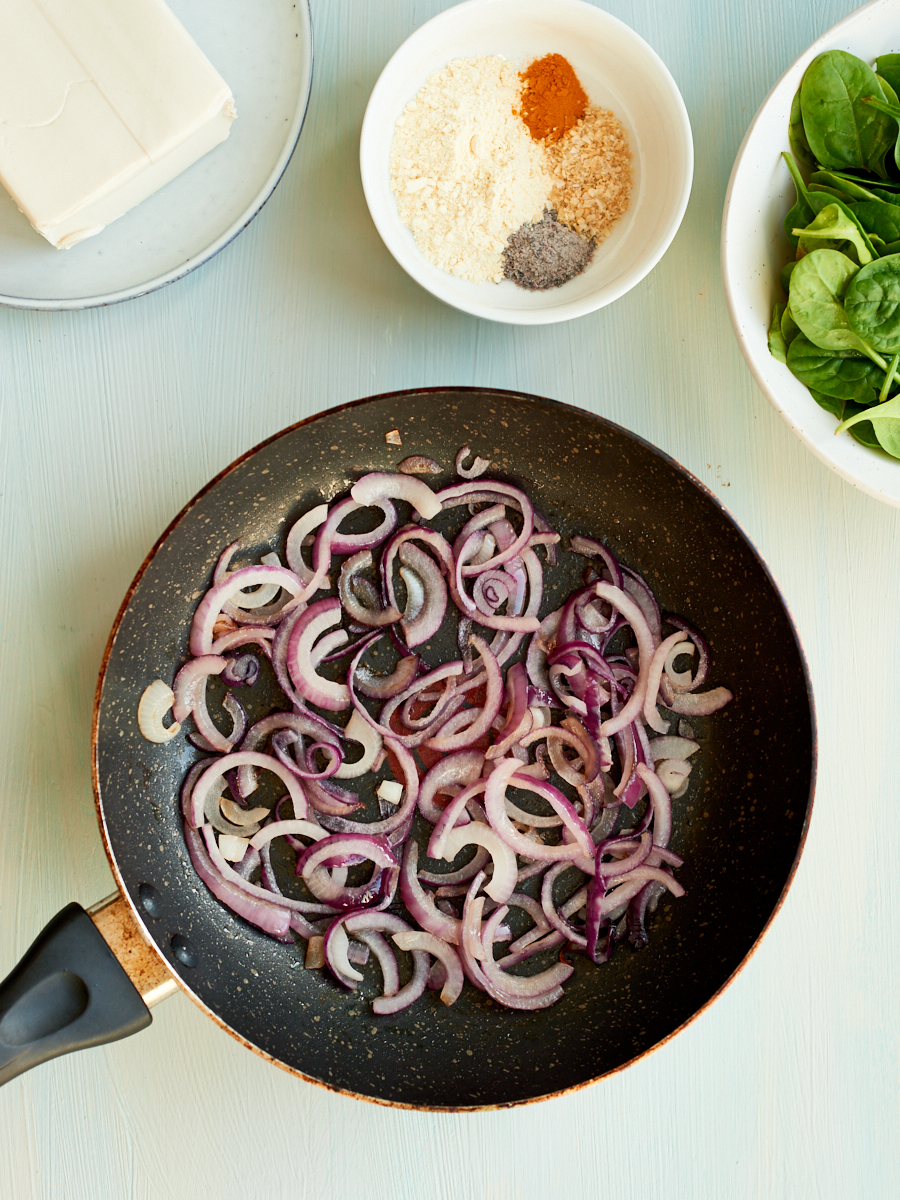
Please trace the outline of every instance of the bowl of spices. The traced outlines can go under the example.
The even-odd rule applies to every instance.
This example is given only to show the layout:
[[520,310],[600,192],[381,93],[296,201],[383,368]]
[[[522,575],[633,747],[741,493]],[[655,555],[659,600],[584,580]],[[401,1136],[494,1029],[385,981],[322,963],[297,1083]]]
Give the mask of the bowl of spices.
[[411,276],[439,299],[476,316],[509,323],[540,324],[564,321],[604,307],[634,287],[659,261],[677,232],[689,198],[693,169],[693,146],[687,112],[674,80],[652,48],[623,22],[581,0],[467,0],[422,25],[392,56],[375,86],[363,122],[360,151],[362,181],[371,216],[388,249]]

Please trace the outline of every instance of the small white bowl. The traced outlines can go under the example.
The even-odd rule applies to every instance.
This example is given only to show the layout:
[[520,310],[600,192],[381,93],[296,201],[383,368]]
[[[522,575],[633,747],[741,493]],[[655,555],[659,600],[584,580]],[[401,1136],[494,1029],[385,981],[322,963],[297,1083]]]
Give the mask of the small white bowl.
[[873,0],[823,33],[788,69],[765,98],[742,143],[733,168],[725,202],[721,252],[725,292],[735,334],[756,381],[783,419],[820,459],[854,485],[880,500],[900,506],[900,462],[880,452],[860,445],[846,433],[835,437],[836,418],[821,409],[787,367],[769,355],[767,333],[774,303],[782,298],[778,272],[792,253],[782,229],[783,219],[794,201],[794,188],[780,152],[789,150],[788,129],[791,102],[809,62],[828,49],[844,49],[871,63],[878,54],[895,51],[900,44],[900,9],[895,0]]
[[[385,244],[403,268],[426,289],[445,302],[478,317],[516,324],[542,324],[569,320],[605,306],[633,288],[660,260],[679,228],[689,197],[693,171],[693,145],[687,112],[677,87],[661,59],[632,29],[604,11],[580,0],[468,0],[425,23],[397,50],[384,69],[372,93],[363,122],[360,151],[362,181],[370,213]],[[588,270],[560,288],[529,293],[510,282],[476,284],[456,278],[431,264],[420,252],[409,229],[401,222],[389,177],[389,161],[396,120],[430,75],[452,60],[500,54],[519,69],[547,53],[560,53],[571,63],[591,101],[613,111],[626,129],[633,158],[633,185],[630,208],[597,249]]]

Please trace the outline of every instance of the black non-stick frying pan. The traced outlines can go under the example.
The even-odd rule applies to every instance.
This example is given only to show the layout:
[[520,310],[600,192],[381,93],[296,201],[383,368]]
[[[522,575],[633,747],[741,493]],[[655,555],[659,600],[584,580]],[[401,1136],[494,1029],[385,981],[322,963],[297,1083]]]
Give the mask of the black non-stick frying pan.
[[[328,411],[283,432],[238,460],[189,503],[152,550],[128,593],[112,633],[98,686],[94,731],[94,782],[99,817],[112,868],[137,927],[181,988],[230,1033],[260,1054],[311,1081],[363,1098],[407,1106],[460,1109],[516,1104],[576,1088],[624,1066],[670,1037],[712,1000],[745,961],[779,906],[797,864],[811,810],[815,754],[812,698],[802,652],[781,596],[757,553],[714,497],[676,463],[630,432],[573,407],[517,393],[471,389],[428,389],[375,397]],[[609,964],[597,968],[579,956],[563,1002],[537,1013],[506,1011],[469,986],[449,1009],[431,992],[397,1016],[372,1017],[365,992],[346,993],[325,971],[304,970],[302,948],[276,943],[222,907],[196,876],[187,855],[176,796],[195,752],[181,737],[161,747],[142,739],[135,718],[139,696],[152,678],[170,679],[186,652],[189,621],[223,547],[236,539],[256,550],[281,549],[292,518],[318,502],[339,496],[362,472],[393,468],[406,455],[427,454],[450,469],[428,481],[437,487],[451,480],[454,456],[464,442],[492,462],[491,474],[525,487],[557,530],[601,537],[626,564],[647,576],[663,608],[680,614],[705,632],[713,652],[712,686],[725,683],[737,697],[729,707],[696,725],[702,748],[687,794],[677,802],[674,848],[685,857],[683,899],[661,901],[645,950],[619,947]],[[57,1053],[125,1035],[150,1022],[146,1006],[95,930],[103,929],[141,991],[165,992],[167,975],[154,955],[140,968],[142,944],[134,929],[116,936],[72,905],[60,915],[0,988],[0,1082]],[[402,446],[385,438],[396,429]]]

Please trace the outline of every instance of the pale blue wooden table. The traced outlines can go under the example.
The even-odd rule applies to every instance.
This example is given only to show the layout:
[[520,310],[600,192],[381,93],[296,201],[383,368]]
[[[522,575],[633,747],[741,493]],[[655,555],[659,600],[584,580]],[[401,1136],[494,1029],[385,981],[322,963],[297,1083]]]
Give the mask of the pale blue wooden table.
[[811,40],[849,10],[846,0],[609,0],[605,7],[639,31],[664,58],[683,92],[696,138],[696,176],[685,223],[664,260],[634,291],[611,307],[567,325],[528,330],[484,323],[443,306],[409,281],[384,248],[368,217],[359,181],[356,144],[367,96],[385,60],[417,25],[447,5],[439,0],[314,0],[316,71],[308,120],[297,152],[276,194],[253,225],[213,262],[163,292],[111,309],[58,315],[0,310],[0,970],[9,967],[48,918],[72,897],[88,905],[112,889],[90,793],[89,736],[94,683],[107,633],[131,577],[160,531],[198,488],[248,446],[319,409],[357,397],[416,385],[475,384],[526,390],[583,406],[632,428],[682,462],[720,496],[766,557],[799,624],[817,694],[821,749],[817,801],[805,855],[784,907],[753,959],[722,997],[678,1038],[623,1073],[570,1097],[513,1111],[454,1116],[395,1111],[340,1098],[282,1073],[240,1047],[179,994],[156,1010],[152,1028],[134,1039],[47,1064],[0,1091],[0,1198],[82,1200],[237,1200],[248,1195],[302,1200],[527,1200],[608,1196],[623,1200],[891,1200],[899,1195],[898,1086],[900,1023],[896,904],[900,836],[894,719],[900,651],[900,514],[845,485],[803,449],[752,382],[729,326],[718,267],[721,212],[731,164],[747,125],[775,78]]

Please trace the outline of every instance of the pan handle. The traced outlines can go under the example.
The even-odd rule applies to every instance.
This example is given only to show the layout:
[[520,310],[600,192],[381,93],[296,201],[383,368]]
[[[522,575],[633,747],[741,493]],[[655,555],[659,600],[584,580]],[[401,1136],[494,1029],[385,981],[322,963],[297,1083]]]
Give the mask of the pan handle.
[[137,1032],[151,1023],[149,1007],[176,989],[176,983],[156,954],[145,944],[123,897],[117,893],[87,912],[79,904],[69,904],[51,920],[10,974],[0,984],[0,1085],[44,1061],[72,1051],[117,1040]]

